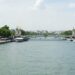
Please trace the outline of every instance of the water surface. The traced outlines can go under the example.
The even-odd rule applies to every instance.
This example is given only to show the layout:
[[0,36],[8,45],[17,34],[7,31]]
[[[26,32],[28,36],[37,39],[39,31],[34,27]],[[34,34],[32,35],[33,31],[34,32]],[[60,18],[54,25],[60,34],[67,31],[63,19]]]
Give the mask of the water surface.
[[12,43],[4,44],[0,45],[0,75],[75,75],[75,44],[74,42],[66,41],[27,41],[29,42],[16,43]]

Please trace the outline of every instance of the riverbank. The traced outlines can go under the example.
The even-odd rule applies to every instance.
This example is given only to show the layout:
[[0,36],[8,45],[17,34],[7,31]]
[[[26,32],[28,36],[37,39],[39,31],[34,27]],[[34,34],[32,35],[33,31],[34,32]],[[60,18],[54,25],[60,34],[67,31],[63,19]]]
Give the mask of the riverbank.
[[15,38],[0,38],[0,44],[2,44],[12,42],[21,42],[28,41],[30,39],[27,37],[17,37]]
[[0,44],[8,43],[12,41],[9,40],[0,40]]

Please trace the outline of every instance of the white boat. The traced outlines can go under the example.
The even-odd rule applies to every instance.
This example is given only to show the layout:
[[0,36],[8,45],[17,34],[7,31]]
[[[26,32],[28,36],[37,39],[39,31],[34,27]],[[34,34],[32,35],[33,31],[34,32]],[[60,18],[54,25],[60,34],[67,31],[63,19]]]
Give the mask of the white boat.
[[72,39],[68,38],[67,37],[67,41],[70,41]]
[[15,42],[19,42],[28,41],[30,39],[27,37],[17,37],[13,40],[15,40]]
[[19,37],[17,37],[16,39],[15,37],[15,42],[20,42],[24,41],[23,38]]

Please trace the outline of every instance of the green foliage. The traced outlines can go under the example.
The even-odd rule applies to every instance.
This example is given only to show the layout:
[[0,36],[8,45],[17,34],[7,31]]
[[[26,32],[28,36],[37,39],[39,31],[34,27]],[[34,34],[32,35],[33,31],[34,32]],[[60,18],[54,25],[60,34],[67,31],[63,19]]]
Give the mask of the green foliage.
[[9,27],[6,25],[5,25],[0,29],[5,29],[9,30]]
[[6,25],[0,28],[0,36],[4,37],[8,37],[11,36],[11,32],[8,26]]
[[11,36],[15,36],[15,30],[13,28],[11,31]]
[[48,31],[45,31],[43,34],[45,38],[49,35]]
[[25,30],[21,29],[21,35],[37,35],[37,32],[27,31],[23,31]]
[[21,35],[25,35],[25,31],[23,29],[19,30],[21,31]]
[[[25,31],[26,30],[20,29],[21,32],[21,35],[26,35],[26,36],[37,36],[38,34],[39,36],[42,35],[42,36],[46,37],[50,35],[56,35],[55,32],[49,32],[44,30],[43,31],[36,31],[36,32],[33,32],[33,31]],[[7,37],[7,38],[11,36],[11,37],[14,37],[16,35],[15,33],[16,33],[16,30],[13,29],[11,30],[9,29],[9,27],[6,25],[0,28],[0,35],[1,37]],[[71,32],[63,32],[62,34],[68,35],[71,34]],[[18,29],[17,29],[18,30]]]
[[72,31],[70,30],[66,31],[65,31],[60,34],[62,35],[72,35]]

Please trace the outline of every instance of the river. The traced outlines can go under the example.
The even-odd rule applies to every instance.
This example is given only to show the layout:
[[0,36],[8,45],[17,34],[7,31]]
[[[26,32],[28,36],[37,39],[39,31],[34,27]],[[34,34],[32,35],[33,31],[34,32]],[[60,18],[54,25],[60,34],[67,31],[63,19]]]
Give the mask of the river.
[[0,75],[75,75],[75,44],[74,42],[66,41],[46,41],[42,40],[44,41],[31,41],[19,43],[13,42],[14,43],[1,44],[0,47]]

